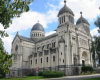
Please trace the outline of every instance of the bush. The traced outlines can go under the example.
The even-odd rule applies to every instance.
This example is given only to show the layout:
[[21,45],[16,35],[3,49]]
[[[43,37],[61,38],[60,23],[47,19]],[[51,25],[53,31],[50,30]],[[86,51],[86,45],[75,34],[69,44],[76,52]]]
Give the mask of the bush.
[[85,66],[81,68],[83,73],[84,72],[90,71],[92,73],[93,72],[93,68],[89,66]]
[[43,72],[39,72],[38,74],[39,76],[43,76]]
[[43,77],[48,78],[60,77],[64,76],[64,73],[60,71],[47,71],[43,72]]

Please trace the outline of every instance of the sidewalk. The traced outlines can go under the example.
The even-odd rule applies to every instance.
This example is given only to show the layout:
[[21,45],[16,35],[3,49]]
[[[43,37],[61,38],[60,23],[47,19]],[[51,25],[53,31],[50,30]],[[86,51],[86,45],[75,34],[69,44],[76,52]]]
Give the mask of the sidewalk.
[[59,78],[55,78],[43,79],[37,79],[40,80],[48,80],[57,79],[70,78],[78,78],[82,77],[95,76],[100,76],[100,74],[93,74],[91,75],[83,75],[71,76],[66,76]]

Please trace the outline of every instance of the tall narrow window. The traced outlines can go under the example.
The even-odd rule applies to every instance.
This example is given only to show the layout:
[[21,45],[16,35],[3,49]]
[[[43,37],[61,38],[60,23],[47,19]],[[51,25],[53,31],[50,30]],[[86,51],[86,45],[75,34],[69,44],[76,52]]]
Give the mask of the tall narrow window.
[[41,64],[42,62],[42,57],[41,59]]
[[37,60],[36,58],[35,64],[37,64]]
[[65,15],[64,17],[64,23],[65,21]]
[[61,17],[60,19],[60,25],[61,23]]
[[53,61],[55,61],[55,56],[53,56]]
[[62,24],[63,22],[63,16],[62,18]]
[[31,66],[32,64],[32,59],[31,61]]
[[62,56],[62,51],[61,54]]
[[47,58],[47,63],[48,61],[48,56]]
[[54,43],[54,48],[55,46],[55,41]]
[[52,47],[54,47],[53,43],[52,42]]
[[64,64],[64,60],[63,58],[63,62]]

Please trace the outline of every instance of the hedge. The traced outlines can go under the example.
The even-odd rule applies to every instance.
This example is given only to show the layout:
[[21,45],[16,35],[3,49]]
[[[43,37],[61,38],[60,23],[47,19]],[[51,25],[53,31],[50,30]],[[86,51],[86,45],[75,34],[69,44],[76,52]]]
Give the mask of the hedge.
[[43,72],[43,77],[48,78],[60,77],[64,76],[64,73],[60,71],[47,71]]
[[90,66],[85,66],[81,68],[83,73],[84,72],[90,71],[92,73],[93,72],[93,68]]
[[39,76],[43,76],[43,72],[39,72],[38,74]]

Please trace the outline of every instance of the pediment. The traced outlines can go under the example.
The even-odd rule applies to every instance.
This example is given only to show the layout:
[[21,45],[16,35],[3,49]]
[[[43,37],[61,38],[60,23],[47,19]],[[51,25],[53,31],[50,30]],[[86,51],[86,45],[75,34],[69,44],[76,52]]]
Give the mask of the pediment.
[[78,26],[78,30],[84,33],[87,33],[85,29],[85,26],[82,24]]

